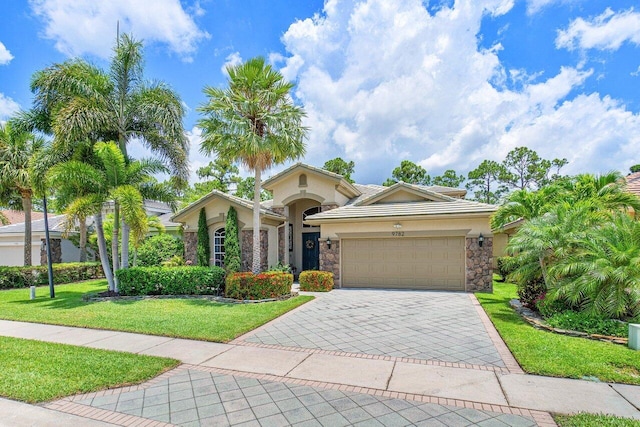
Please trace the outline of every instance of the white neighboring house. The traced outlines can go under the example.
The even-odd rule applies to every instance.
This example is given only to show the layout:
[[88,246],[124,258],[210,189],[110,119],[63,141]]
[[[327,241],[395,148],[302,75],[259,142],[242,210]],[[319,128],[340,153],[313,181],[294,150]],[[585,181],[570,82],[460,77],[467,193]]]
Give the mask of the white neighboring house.
[[[0,227],[0,266],[22,266],[24,262],[24,237],[25,223],[21,222]],[[50,238],[52,243],[52,259],[53,263],[75,262],[79,261],[80,249],[69,239],[64,237],[64,224],[66,216],[50,214],[48,218]],[[32,265],[46,265],[46,255],[44,242],[45,234],[44,219],[32,220]],[[166,232],[178,237],[181,225],[170,221],[172,210],[166,203],[151,201],[145,201],[145,210],[148,215],[158,216],[165,228]],[[88,260],[96,260],[98,255],[89,250],[87,256]],[[110,213],[113,205],[107,204],[104,209],[105,213]],[[73,230],[70,235],[78,235]]]

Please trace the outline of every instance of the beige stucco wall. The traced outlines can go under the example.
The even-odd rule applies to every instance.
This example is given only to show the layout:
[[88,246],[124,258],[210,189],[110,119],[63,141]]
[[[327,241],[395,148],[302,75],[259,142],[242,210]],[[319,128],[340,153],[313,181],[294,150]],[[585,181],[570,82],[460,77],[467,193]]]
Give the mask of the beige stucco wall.
[[[273,191],[273,206],[280,207],[287,205],[292,201],[298,198],[306,198],[313,199],[322,204],[336,204],[340,206],[345,204],[349,199],[336,190],[336,181],[327,177],[309,171],[304,170],[293,173],[269,188]],[[299,176],[304,173],[307,177],[307,186],[299,186]]]
[[497,233],[494,235],[493,248],[493,267],[497,269],[497,257],[501,257],[506,255],[505,250],[508,243],[509,236],[505,233]]

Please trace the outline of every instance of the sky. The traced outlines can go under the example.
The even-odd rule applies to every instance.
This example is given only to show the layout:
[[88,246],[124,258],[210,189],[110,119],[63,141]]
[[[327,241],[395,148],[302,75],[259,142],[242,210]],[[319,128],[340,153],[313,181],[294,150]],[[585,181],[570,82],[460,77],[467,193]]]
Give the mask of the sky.
[[[640,8],[635,0],[310,0],[108,0],[1,0],[3,23],[0,27],[0,122],[31,105],[30,78],[35,71],[78,56],[107,69],[116,36],[116,26],[145,42],[145,78],[164,81],[179,93],[187,111],[184,123],[191,145],[190,156],[192,173],[213,159],[200,153],[197,107],[205,103],[204,86],[226,87],[225,67],[261,54],[295,84],[293,98],[308,113],[304,123],[310,128],[304,162],[321,167],[325,161],[338,156],[356,163],[354,179],[361,183],[382,183],[405,158],[423,166],[433,177],[450,168],[465,175],[485,159],[501,161],[514,147],[527,146],[547,159],[567,158],[565,173],[603,173],[614,169],[626,174],[630,166],[640,163]],[[139,157],[148,155],[139,144],[130,152]],[[268,177],[289,165],[280,165],[263,175]]]

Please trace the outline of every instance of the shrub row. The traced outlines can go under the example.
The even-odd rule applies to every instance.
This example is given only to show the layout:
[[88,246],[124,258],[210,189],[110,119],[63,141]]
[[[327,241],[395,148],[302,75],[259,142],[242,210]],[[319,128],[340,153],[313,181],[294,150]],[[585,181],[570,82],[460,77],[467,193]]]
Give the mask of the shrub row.
[[333,289],[334,284],[333,275],[331,272],[312,270],[308,270],[300,273],[299,279],[300,289],[301,291],[320,292],[327,292]]
[[[47,265],[43,266],[25,266],[0,267],[0,289],[10,289],[44,285],[48,284],[48,276]],[[52,265],[54,284],[59,284],[75,282],[85,280],[104,278],[104,274],[100,263],[93,262],[89,263],[60,263]]]
[[216,295],[224,283],[225,272],[221,267],[175,267],[171,268],[157,267],[134,267],[119,270],[115,273],[119,281],[119,294],[129,296],[156,295]]
[[293,281],[293,275],[288,273],[274,272],[261,273],[256,275],[244,272],[246,273],[235,273],[228,275],[226,279],[225,297],[243,300],[254,300],[274,298],[290,294]]

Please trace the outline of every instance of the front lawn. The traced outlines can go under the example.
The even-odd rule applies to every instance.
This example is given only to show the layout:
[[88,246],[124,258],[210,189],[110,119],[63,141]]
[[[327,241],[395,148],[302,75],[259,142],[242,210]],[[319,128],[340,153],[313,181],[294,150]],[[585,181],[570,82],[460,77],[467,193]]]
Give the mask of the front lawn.
[[20,289],[0,291],[0,319],[123,331],[219,342],[227,342],[283,314],[314,298],[307,296],[300,296],[284,301],[249,304],[223,304],[201,299],[155,299],[120,301],[84,302],[81,297],[87,293],[94,293],[105,290],[107,286],[104,279],[90,282],[86,282],[56,286],[56,299],[50,299],[48,287],[37,288],[37,297],[34,301],[29,300],[29,289]]
[[494,282],[494,294],[476,293],[477,297],[516,359],[526,372],[539,375],[573,378],[597,378],[602,381],[632,384],[640,384],[640,352],[631,350],[621,345],[562,335],[536,329],[524,321],[508,304],[511,299],[517,298],[516,287],[511,284]]
[[152,378],[178,365],[178,360],[87,348],[29,340],[5,337],[0,338],[0,396],[31,403],[47,401],[65,396],[140,383]]
[[598,415],[581,413],[576,415],[558,415],[554,417],[555,421],[558,423],[559,427],[636,427],[640,426],[640,421],[632,419],[618,417],[607,415]]

